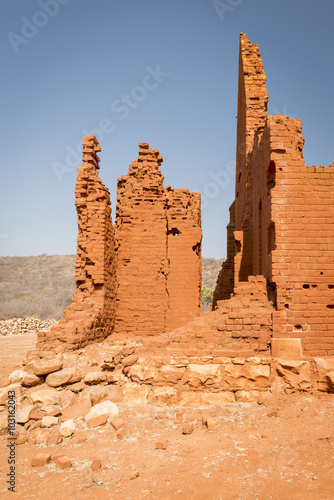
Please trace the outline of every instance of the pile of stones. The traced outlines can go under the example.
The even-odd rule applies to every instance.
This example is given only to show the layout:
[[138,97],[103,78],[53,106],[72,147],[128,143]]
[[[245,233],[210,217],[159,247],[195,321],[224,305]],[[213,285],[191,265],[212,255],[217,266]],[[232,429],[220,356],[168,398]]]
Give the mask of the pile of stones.
[[0,321],[0,336],[15,335],[29,334],[36,333],[42,331],[49,331],[53,325],[57,324],[57,320],[53,319],[41,320],[37,318],[31,317],[24,318],[14,318],[7,320]]

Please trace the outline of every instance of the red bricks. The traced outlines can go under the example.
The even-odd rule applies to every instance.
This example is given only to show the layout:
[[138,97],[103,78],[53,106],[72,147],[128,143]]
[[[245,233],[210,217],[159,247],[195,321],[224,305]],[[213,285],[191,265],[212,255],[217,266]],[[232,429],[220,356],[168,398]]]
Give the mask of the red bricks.
[[62,469],[70,468],[72,466],[72,462],[70,458],[66,456],[61,456],[57,458],[56,463],[59,468]]
[[47,453],[40,453],[35,456],[32,459],[31,463],[32,467],[39,467],[43,466],[47,464],[51,461],[51,455]]
[[190,193],[185,189],[164,188],[162,175],[160,169],[162,158],[158,150],[152,150],[147,143],[139,143],[139,158],[130,165],[128,174],[118,179],[116,216],[118,249],[116,328],[117,333],[133,332],[137,335],[159,335],[185,324],[198,315],[200,311],[201,263],[200,254],[201,238],[200,193]]
[[[267,317],[264,322],[255,318],[256,310],[252,295],[249,295],[249,303],[243,302],[251,314],[243,317],[242,325],[231,316],[225,321],[226,329],[232,332],[232,338],[240,338],[244,343],[257,332],[267,327],[267,341],[262,335],[258,350],[267,349],[271,335],[278,338],[301,338],[302,351],[311,350],[312,354],[329,356],[332,351],[330,340],[334,340],[334,286],[326,289],[326,285],[334,285],[334,164],[328,167],[305,167],[302,151],[304,141],[300,120],[281,115],[275,116],[267,115],[267,103],[268,99],[262,62],[257,45],[251,44],[247,36],[241,33],[240,45],[236,183],[236,198],[230,209],[230,222],[227,228],[227,258],[218,277],[213,304],[214,308],[221,308],[220,301],[234,295],[231,301],[223,303],[226,311],[231,307],[241,285],[255,275],[263,275],[268,284],[268,298],[275,302],[272,319]],[[307,344],[307,340],[315,336],[319,339],[318,343]],[[218,330],[224,331],[222,322]]]
[[75,267],[76,291],[71,304],[65,311],[58,325],[53,326],[50,332],[39,332],[38,337],[38,349],[44,349],[67,350],[82,347],[94,341],[102,340],[112,333],[115,321],[116,258],[115,250],[116,246],[114,231],[111,219],[110,197],[108,189],[104,186],[98,175],[99,161],[97,154],[101,149],[95,136],[85,136],[83,142],[83,164],[78,169],[75,191],[75,202],[78,218],[77,254]]

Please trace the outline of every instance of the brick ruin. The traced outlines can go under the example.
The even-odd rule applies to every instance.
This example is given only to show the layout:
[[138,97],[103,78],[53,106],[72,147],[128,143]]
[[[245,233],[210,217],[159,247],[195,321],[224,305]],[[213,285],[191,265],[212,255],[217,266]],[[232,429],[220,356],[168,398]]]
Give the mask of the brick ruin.
[[109,193],[97,176],[99,145],[94,137],[84,137],[83,164],[78,170],[76,197],[79,230],[76,269],[77,290],[61,321],[48,332],[39,334],[39,352],[73,350],[98,340],[108,339],[103,348],[110,355],[100,364],[114,370],[109,380],[124,387],[137,401],[194,406],[210,402],[263,401],[272,388],[281,384],[286,392],[334,391],[334,164],[327,167],[305,166],[302,150],[304,142],[300,120],[281,115],[267,115],[268,97],[265,72],[257,45],[251,43],[245,34],[240,35],[240,45],[235,202],[230,206],[230,219],[227,229],[227,256],[218,277],[211,310],[200,315],[201,255],[201,228],[200,195],[184,189],[164,188],[160,167],[163,157],[145,143],[139,143],[139,158],[130,165],[128,174],[118,179],[115,228],[111,223]]
[[129,174],[118,179],[116,216],[117,226],[118,256],[117,274],[118,278],[116,310],[116,331],[119,333],[143,335],[157,335],[168,332],[188,322],[199,314],[200,306],[201,268],[200,253],[201,237],[200,193],[191,193],[185,189],[164,188],[160,166],[162,159],[158,150],[151,150],[147,144],[140,144],[138,160],[130,164]]
[[92,342],[102,340],[108,337],[114,329],[115,322],[116,284],[116,244],[115,233],[111,218],[110,196],[109,192],[100,179],[98,173],[100,159],[97,154],[101,150],[97,140],[94,136],[85,136],[83,143],[83,151],[82,166],[78,168],[75,190],[75,202],[78,218],[78,227],[77,250],[75,269],[76,291],[71,304],[66,309],[59,323],[51,328],[50,332],[39,332],[37,348],[47,350],[52,349],[61,350],[65,348],[69,350],[82,347]]
[[271,346],[273,355],[312,356],[334,356],[334,164],[327,167],[305,166],[302,152],[304,141],[300,120],[281,115],[275,116],[267,115],[268,98],[262,62],[257,44],[251,44],[245,33],[241,35],[240,44],[236,174],[236,189],[235,200],[230,209],[230,222],[227,228],[228,234],[227,259],[219,276],[214,298],[213,308],[233,295],[239,286],[258,275],[262,275],[267,282],[268,298],[273,300]]
[[183,325],[199,315],[200,310],[201,268],[201,235],[200,193],[191,193],[186,189],[164,188],[160,166],[163,161],[159,151],[150,149],[147,143],[139,143],[139,158],[130,165],[128,174],[118,179],[116,217],[116,227],[112,224],[109,192],[98,176],[100,147],[95,136],[85,136],[83,143],[83,164],[78,169],[75,192],[78,221],[77,255],[75,267],[76,291],[71,303],[58,324],[52,327],[50,332],[41,332],[38,336],[38,348],[44,350],[54,349],[58,351],[77,349],[115,334],[150,336],[163,334]]

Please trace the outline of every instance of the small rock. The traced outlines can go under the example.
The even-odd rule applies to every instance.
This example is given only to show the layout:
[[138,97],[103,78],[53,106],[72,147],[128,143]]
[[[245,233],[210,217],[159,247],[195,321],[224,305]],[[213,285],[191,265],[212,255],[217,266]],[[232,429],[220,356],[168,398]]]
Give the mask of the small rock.
[[48,428],[58,424],[58,418],[53,416],[44,416],[42,419],[41,427],[46,427]]
[[29,432],[30,432],[36,429],[41,427],[41,420],[37,420],[36,422],[35,420],[29,428]]
[[41,389],[33,392],[30,392],[29,396],[30,400],[32,403],[55,404],[59,401],[60,395],[61,394],[53,389]]
[[52,387],[59,387],[63,385],[75,383],[80,381],[82,377],[81,372],[76,368],[65,368],[53,373],[51,373],[47,376],[45,381],[48,386]]
[[104,361],[101,365],[101,367],[103,370],[112,371],[116,368],[115,367],[113,363],[108,362]]
[[205,427],[207,424],[207,420],[212,417],[212,413],[210,412],[204,412],[202,415],[202,422]]
[[17,411],[16,416],[16,423],[22,424],[27,423],[30,417],[30,414],[34,408],[34,406],[33,405],[29,405]]
[[267,416],[270,417],[278,417],[278,412],[277,410],[273,410],[269,412],[268,412]]
[[14,370],[9,376],[10,383],[21,382],[24,377],[28,375],[29,374],[25,371],[21,370]]
[[100,371],[101,372],[93,372],[87,373],[85,377],[84,376],[84,381],[86,384],[93,385],[99,384],[105,381],[106,379],[106,375],[104,372]]
[[121,387],[117,386],[111,386],[107,385],[109,386],[104,386],[92,389],[90,393],[90,401],[93,406],[102,401],[108,400],[114,403],[118,403],[122,402],[123,398],[123,391]]
[[27,374],[22,380],[21,382],[23,386],[28,387],[33,387],[37,385],[42,384],[44,381],[42,377],[39,377],[33,374]]
[[26,443],[27,441],[27,436],[24,434],[20,434],[22,435],[19,435],[15,442],[17,444],[15,445],[20,445]]
[[126,435],[126,430],[124,427],[122,428],[118,431],[116,435],[117,437],[117,439],[123,439]]
[[191,434],[194,430],[195,426],[194,423],[187,423],[182,426],[182,434],[186,434],[184,435]]
[[57,409],[55,409],[47,413],[47,417],[48,416],[58,417],[62,415],[62,414],[61,410]]
[[56,372],[62,368],[63,364],[61,358],[55,358],[47,360],[42,360],[34,363],[32,366],[33,373],[37,376],[42,376],[47,375],[53,372]]
[[94,366],[98,366],[98,362],[96,360],[92,360],[94,361],[91,361],[91,366],[93,367]]
[[57,458],[56,463],[59,468],[62,469],[70,468],[72,466],[72,462],[70,458],[66,456],[61,456]]
[[77,400],[77,395],[69,390],[64,390],[61,396],[61,404],[62,408],[68,408],[74,404]]
[[0,388],[4,388],[8,386],[8,384],[9,386],[11,382],[10,382],[9,378],[3,378],[2,380],[1,378],[0,387]]
[[133,480],[137,478],[138,476],[139,478],[139,472],[138,471],[134,472],[130,477],[130,480]]
[[51,446],[60,444],[62,441],[62,435],[59,433],[61,432],[55,431],[57,432],[52,432],[49,436],[46,442],[47,446]]
[[90,418],[101,415],[105,414],[106,415],[110,418],[115,418],[119,416],[119,410],[117,406],[113,403],[112,402],[107,400],[97,404],[94,406],[92,408],[86,417],[86,421],[88,416],[88,418]]
[[129,347],[123,347],[123,348],[121,352],[122,356],[126,357],[134,353],[135,351],[135,347],[133,346]]
[[133,355],[128,356],[124,359],[122,360],[122,364],[124,368],[127,367],[134,365],[137,361],[138,359],[138,355],[137,355],[131,354]]
[[32,413],[29,415],[29,419],[32,420],[42,420],[43,417],[46,416],[47,413],[43,410],[36,413]]
[[167,449],[169,443],[168,439],[164,439],[166,440],[158,440],[156,443],[156,449],[160,449],[164,450]]
[[80,381],[82,382],[73,383],[75,384],[70,385],[69,389],[73,392],[76,393],[78,393],[85,389],[86,386],[85,386],[84,382]]
[[50,462],[51,460],[51,455],[46,453],[40,453],[35,456],[32,459],[31,463],[32,467],[39,467],[44,466]]
[[7,433],[8,429],[8,418],[7,414],[4,414],[0,415],[0,435],[3,435]]
[[121,359],[121,358],[120,354],[116,354],[118,355],[115,355],[113,359],[113,363],[116,365],[120,363]]
[[60,431],[63,437],[67,437],[71,436],[74,432],[75,428],[75,425],[73,419],[71,419],[66,421],[61,424]]
[[208,431],[212,431],[215,430],[215,422],[213,418],[212,417],[208,417],[206,421],[206,426],[208,430]]
[[121,428],[124,427],[125,423],[123,419],[119,418],[115,418],[110,420],[110,423],[115,430],[117,431]]
[[92,461],[91,468],[93,471],[97,470],[101,468],[101,460],[99,459],[95,459]]
[[8,392],[7,388],[3,388],[1,389],[0,390],[0,404],[1,406],[5,406],[7,404],[8,396]]
[[103,425],[107,422],[108,418],[109,417],[105,414],[101,415],[100,415],[88,418],[86,416],[86,422],[88,427],[90,428],[94,428],[98,426]]
[[38,429],[36,433],[34,436],[34,443],[37,444],[41,444],[46,443],[47,440],[49,436],[48,432],[44,430],[40,430],[39,432]]

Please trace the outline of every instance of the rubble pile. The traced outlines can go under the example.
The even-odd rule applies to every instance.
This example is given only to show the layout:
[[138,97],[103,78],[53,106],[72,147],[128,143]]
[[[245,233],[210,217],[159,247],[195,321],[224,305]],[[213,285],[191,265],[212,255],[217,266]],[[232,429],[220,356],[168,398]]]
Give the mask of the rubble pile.
[[57,324],[57,320],[53,319],[41,320],[37,318],[31,317],[27,317],[25,318],[14,318],[7,320],[0,321],[0,336],[15,335],[31,334],[43,331],[44,332],[49,331],[52,326]]

